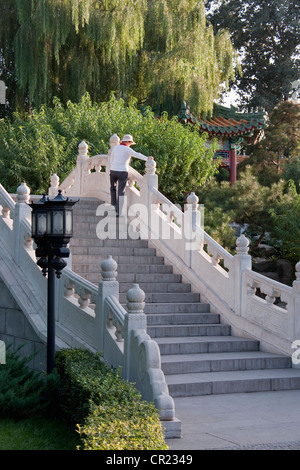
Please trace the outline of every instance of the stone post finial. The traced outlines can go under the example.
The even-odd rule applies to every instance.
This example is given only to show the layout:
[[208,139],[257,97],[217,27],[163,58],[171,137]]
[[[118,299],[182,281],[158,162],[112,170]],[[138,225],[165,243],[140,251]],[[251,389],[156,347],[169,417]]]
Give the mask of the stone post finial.
[[114,146],[119,144],[120,143],[120,139],[116,133],[114,134],[110,137],[110,148],[113,148]]
[[300,260],[295,266],[295,273],[296,281],[300,282]]
[[249,241],[248,237],[247,239],[243,233],[240,237],[237,238],[236,243],[236,248],[237,254],[248,254],[249,246],[250,241]]
[[146,172],[147,174],[154,175],[156,171],[156,163],[154,159],[153,160],[153,156],[152,158],[148,158],[145,165]]
[[113,259],[111,255],[108,255],[106,259],[101,263],[102,275],[103,281],[114,281],[116,280],[117,270],[117,262]]
[[192,205],[192,209],[194,212],[197,208],[197,207],[199,200],[198,196],[193,192],[191,192],[189,196],[187,198],[187,203],[191,205]]
[[77,160],[82,161],[86,160],[89,158],[88,155],[88,146],[86,142],[84,141],[82,141],[78,146],[78,156]]
[[143,313],[143,312],[145,305],[145,295],[144,291],[140,288],[138,284],[133,284],[132,288],[128,290],[127,295],[127,305],[128,313]]
[[48,192],[49,196],[55,196],[58,194],[59,178],[56,174],[53,174],[50,178],[50,187]]
[[28,186],[27,186],[25,182],[23,182],[17,189],[17,199],[18,203],[28,203],[29,201],[30,190]]

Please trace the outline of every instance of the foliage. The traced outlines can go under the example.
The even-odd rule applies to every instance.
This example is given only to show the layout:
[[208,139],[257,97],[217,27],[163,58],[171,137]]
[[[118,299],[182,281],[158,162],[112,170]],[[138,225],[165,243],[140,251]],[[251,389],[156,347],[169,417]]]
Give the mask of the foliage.
[[53,416],[35,415],[30,417],[16,420],[9,418],[0,418],[0,450],[7,450],[14,451],[19,450],[23,451],[44,450],[75,450],[80,441],[78,434],[75,429],[58,417]]
[[293,82],[299,78],[299,72],[300,62],[298,49],[300,40],[300,3],[294,0],[249,0],[245,2],[241,0],[205,0],[206,8],[214,7],[208,16],[214,27],[215,33],[222,28],[227,28],[230,32],[235,49],[240,52],[241,60],[242,75],[237,81],[237,90],[241,98],[241,104],[251,106],[264,106],[269,112],[280,102],[287,99]]
[[203,1],[192,0],[42,0],[2,0],[0,24],[0,78],[8,81],[8,98],[14,109],[26,106],[38,107],[42,104],[50,105],[54,96],[58,96],[65,105],[68,100],[77,102],[87,91],[95,101],[107,101],[112,90],[125,99],[135,95],[140,103],[150,105],[156,112],[167,111],[172,115],[178,112],[183,100],[187,100],[196,114],[212,111],[213,99],[218,97],[220,84],[233,77],[233,59],[234,53],[229,35],[223,29],[214,35],[212,27],[206,24]]
[[94,354],[86,350],[76,349],[60,350],[56,356],[56,363],[61,379],[61,392],[64,411],[71,421],[77,423],[84,450],[113,450],[136,449],[145,450],[156,449],[167,449],[164,439],[158,413],[153,404],[142,400],[140,395],[131,383],[123,380],[118,372],[101,361],[99,354]]
[[44,380],[41,375],[29,369],[28,364],[32,357],[25,357],[21,359],[19,354],[19,350],[12,352],[9,347],[6,353],[6,364],[0,366],[0,418],[7,417],[18,419],[26,418],[45,410],[50,404],[54,396],[54,377],[49,377],[49,382]]
[[165,450],[168,448],[164,441],[162,434],[161,425],[157,416],[157,412],[147,403],[136,400],[120,403],[107,403],[98,406],[94,406],[92,411],[83,426],[77,426],[83,443],[83,450]]
[[[85,95],[78,103],[69,102],[65,107],[56,97],[53,108],[42,107],[40,111],[36,111],[22,118],[19,113],[14,113],[14,120],[0,120],[0,170],[1,182],[8,191],[14,193],[21,182],[25,181],[33,193],[49,192],[50,176],[55,173],[63,180],[75,166],[79,144],[83,139],[88,143],[90,155],[108,153],[110,136],[116,132],[121,138],[123,134],[130,132],[137,143],[136,150],[148,155],[152,155],[157,163],[161,191],[174,202],[181,202],[184,194],[203,184],[205,180],[214,174],[217,164],[213,162],[214,144],[208,150],[205,145],[207,136],[199,136],[195,128],[185,127],[174,118],[170,120],[165,112],[159,120],[148,107],[143,114],[136,107],[134,99],[127,107],[123,100],[111,97],[110,102],[92,103],[89,95]],[[144,162],[133,159],[132,163],[139,171],[144,172]]]
[[299,156],[294,158],[291,162],[286,162],[283,168],[283,171],[282,176],[284,180],[288,181],[292,180],[295,185],[296,190],[299,195],[300,193],[300,154]]
[[300,194],[297,194],[295,186],[293,182],[290,182],[290,191],[282,199],[281,204],[274,209],[269,210],[274,222],[274,235],[281,241],[283,255],[288,259],[295,263],[297,263],[300,259],[300,245],[299,241],[300,227]]
[[287,187],[286,183],[282,180],[269,186],[262,186],[252,171],[252,167],[248,166],[232,188],[228,182],[219,183],[213,180],[198,191],[199,202],[204,204],[205,214],[204,222],[207,233],[216,238],[219,243],[234,254],[235,243],[233,230],[227,226],[231,221],[246,227],[250,239],[253,233],[260,238],[249,246],[252,253],[268,231],[271,237],[270,243],[278,247],[284,256],[295,263],[299,262],[299,198],[293,185]]
[[300,155],[300,105],[290,101],[286,101],[281,103],[270,113],[268,125],[264,132],[265,134],[264,139],[257,144],[247,148],[247,154],[252,156],[237,166],[239,171],[243,171],[246,165],[251,165],[253,174],[257,176],[260,183],[268,186],[282,177],[287,180],[294,177],[290,169],[296,169],[298,160]]
[[[56,367],[60,377],[61,389],[60,393],[61,397],[61,406],[64,414],[69,420],[75,424],[78,422],[82,423],[89,412],[90,408],[90,398],[94,396],[99,396],[101,388],[101,384],[105,377],[108,368],[100,359],[100,355],[94,355],[86,350],[69,349],[60,351],[56,355]],[[105,382],[104,385],[104,400],[105,394],[109,392],[109,386],[105,392]]]

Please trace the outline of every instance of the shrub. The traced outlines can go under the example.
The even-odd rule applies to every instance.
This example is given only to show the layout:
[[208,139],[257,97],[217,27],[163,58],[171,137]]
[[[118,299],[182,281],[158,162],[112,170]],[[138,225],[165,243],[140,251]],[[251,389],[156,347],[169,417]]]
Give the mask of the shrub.
[[32,357],[25,357],[21,359],[19,353],[20,347],[17,351],[13,352],[8,348],[6,354],[6,364],[0,366],[0,418],[7,417],[17,419],[23,419],[39,413],[45,409],[51,402],[55,387],[54,382],[54,376],[49,376],[46,381],[42,375],[29,369],[28,364]]
[[125,449],[167,449],[157,409],[150,403],[142,400],[139,393],[132,384],[122,379],[120,373],[100,360],[100,355],[81,349],[69,349],[58,352],[56,356],[56,364],[61,380],[61,400],[64,412],[69,419],[78,425],[78,430],[82,440],[84,450]]
[[[21,182],[25,181],[30,188],[32,194],[40,194],[48,191],[51,174],[56,173],[62,182],[75,166],[80,141],[85,140],[89,146],[89,155],[108,153],[110,136],[115,133],[121,137],[130,131],[137,143],[136,150],[147,155],[153,155],[157,163],[157,173],[159,177],[159,184],[162,191],[173,203],[180,203],[185,193],[194,191],[196,187],[202,184],[216,172],[217,165],[213,158],[215,146],[206,147],[206,136],[200,136],[195,127],[184,126],[175,118],[170,119],[165,112],[159,120],[149,108],[143,113],[137,109],[134,99],[128,107],[123,100],[112,97],[109,102],[93,103],[87,93],[78,103],[69,102],[64,107],[56,97],[52,108],[42,107],[39,111],[35,110],[31,115],[22,115],[15,113],[12,120],[0,120],[0,170],[1,184],[10,192],[14,192]],[[144,172],[145,163],[133,158],[132,165],[139,171]]]
[[79,433],[83,442],[83,450],[162,450],[168,448],[164,441],[160,422],[157,415],[157,411],[151,404],[141,401],[138,398],[134,401],[127,401],[124,403],[106,403],[102,405],[94,406],[83,427],[78,426]]

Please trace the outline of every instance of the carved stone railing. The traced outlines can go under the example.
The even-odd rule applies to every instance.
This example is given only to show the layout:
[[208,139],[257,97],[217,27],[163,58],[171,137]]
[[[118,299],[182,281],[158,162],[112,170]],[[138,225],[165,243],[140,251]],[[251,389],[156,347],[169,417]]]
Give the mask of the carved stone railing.
[[145,215],[140,219],[141,236],[149,240],[184,279],[191,283],[194,290],[201,293],[202,299],[209,302],[213,311],[220,313],[223,319],[231,325],[234,334],[258,338],[263,349],[291,354],[291,346],[293,341],[300,338],[300,262],[296,266],[296,279],[291,287],[282,284],[252,271],[252,260],[248,252],[249,240],[242,234],[236,241],[236,255],[231,255],[211,237],[204,230],[203,210],[199,209],[197,196],[192,192],[188,197],[184,212],[159,192],[155,161],[148,160],[146,164],[146,173],[140,186],[140,191],[131,191],[131,186],[127,188],[129,215],[134,216],[134,208],[145,207]]
[[[127,293],[127,310],[119,304],[119,285],[116,279],[117,264],[109,254],[102,264],[102,281],[96,286],[75,273],[67,266],[62,272],[61,279],[55,279],[56,289],[55,309],[56,313],[56,347],[82,347],[101,352],[104,360],[110,365],[121,368],[121,372],[124,379],[134,382],[144,399],[153,401],[159,410],[166,437],[181,437],[181,423],[175,417],[174,401],[169,394],[164,375],[161,370],[160,355],[157,344],[146,334],[146,317],[143,310],[145,294],[136,283]],[[47,339],[47,287],[46,280],[36,262],[35,247],[31,237],[31,216],[29,202],[29,188],[23,183],[17,190],[16,201],[0,185],[0,204],[2,208],[0,219],[0,276],[19,305],[30,324],[44,343]]]
[[[201,293],[202,299],[210,303],[212,310],[221,314],[223,319],[230,324],[234,333],[259,338],[263,349],[280,351],[290,355],[292,341],[300,338],[300,293],[299,262],[296,266],[296,279],[291,288],[252,271],[252,260],[248,252],[249,240],[243,235],[236,240],[236,255],[231,255],[204,231],[203,211],[195,194],[191,193],[188,197],[184,210],[171,202],[158,190],[158,178],[156,172],[156,162],[152,159],[148,159],[145,165],[146,172],[143,176],[131,167],[126,191],[127,217],[130,226],[127,236],[134,237],[132,231],[138,227],[140,237],[148,240],[183,277],[186,281],[190,282],[194,290]],[[85,196],[90,195],[106,202],[110,203],[108,171],[111,148],[119,142],[118,136],[113,135],[110,141],[110,149],[107,156],[88,157],[86,143],[80,143],[76,174],[82,173],[80,183],[76,184],[77,192],[70,192],[64,182],[60,187],[65,189],[67,195]],[[89,172],[96,159],[98,166],[93,176]],[[92,178],[98,181],[97,185],[92,182]],[[75,172],[69,176],[74,178]],[[105,165],[105,172],[101,171]]]

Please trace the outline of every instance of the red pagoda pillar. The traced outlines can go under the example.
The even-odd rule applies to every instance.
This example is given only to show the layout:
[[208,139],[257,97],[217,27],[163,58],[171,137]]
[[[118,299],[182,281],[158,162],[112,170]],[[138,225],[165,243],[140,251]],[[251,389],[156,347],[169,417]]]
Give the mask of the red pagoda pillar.
[[237,152],[235,148],[234,148],[229,151],[229,155],[230,173],[230,182],[232,186],[236,181],[236,177],[237,159]]

